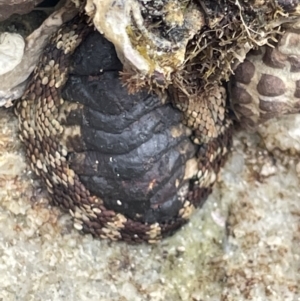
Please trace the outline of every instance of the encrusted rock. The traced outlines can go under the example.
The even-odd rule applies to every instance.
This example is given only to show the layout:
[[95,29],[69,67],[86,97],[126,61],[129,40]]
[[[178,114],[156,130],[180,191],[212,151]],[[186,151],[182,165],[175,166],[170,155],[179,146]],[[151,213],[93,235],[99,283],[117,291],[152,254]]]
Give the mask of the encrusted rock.
[[41,2],[43,1],[41,0],[0,0],[0,21],[2,21],[8,18],[13,14],[25,14],[31,11],[35,6]]

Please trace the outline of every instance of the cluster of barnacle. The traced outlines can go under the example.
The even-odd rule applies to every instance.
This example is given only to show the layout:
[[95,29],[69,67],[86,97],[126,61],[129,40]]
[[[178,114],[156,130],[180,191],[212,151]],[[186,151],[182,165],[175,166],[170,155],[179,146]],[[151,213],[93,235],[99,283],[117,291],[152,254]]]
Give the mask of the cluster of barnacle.
[[[139,55],[147,61],[150,67],[149,73],[151,78],[150,85],[158,86],[164,89],[172,82],[171,75],[183,66],[184,57],[187,43],[197,32],[203,26],[203,20],[202,15],[195,5],[186,0],[166,0],[154,1],[139,0],[140,18],[133,14],[132,23],[126,30],[134,49],[138,51]],[[144,84],[148,79],[143,78]]]
[[[149,86],[157,84],[161,88],[165,88],[172,84],[187,96],[196,95],[212,86],[220,84],[222,80],[228,81],[236,66],[244,60],[249,50],[277,41],[278,34],[282,33],[281,26],[284,18],[288,19],[288,12],[280,6],[280,2],[275,0],[265,1],[257,1],[239,0],[233,1],[219,0],[138,0],[140,6],[141,20],[133,19],[132,26],[127,28],[127,33],[133,46],[149,64],[151,77]],[[124,76],[124,82],[136,88],[148,81],[143,78],[138,85],[137,81],[130,82],[133,78]],[[157,73],[157,65],[161,71]]]

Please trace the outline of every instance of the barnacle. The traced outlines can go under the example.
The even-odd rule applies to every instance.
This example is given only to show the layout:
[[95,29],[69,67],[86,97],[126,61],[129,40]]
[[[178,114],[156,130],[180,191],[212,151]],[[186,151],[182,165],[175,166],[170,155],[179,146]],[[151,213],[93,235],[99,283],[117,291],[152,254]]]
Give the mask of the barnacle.
[[284,30],[284,26],[299,16],[291,4],[288,11],[286,4],[274,0],[266,1],[263,5],[252,1],[237,0],[233,1],[217,0],[212,1],[164,0],[159,1],[147,0],[112,1],[108,0],[88,0],[86,10],[92,18],[97,29],[101,32],[115,45],[118,55],[125,67],[124,80],[130,90],[135,91],[146,85],[152,88],[158,87],[164,89],[172,84],[187,96],[195,95],[211,86],[218,84],[223,80],[228,81],[236,66],[244,60],[246,55],[249,50],[266,44],[271,45]]

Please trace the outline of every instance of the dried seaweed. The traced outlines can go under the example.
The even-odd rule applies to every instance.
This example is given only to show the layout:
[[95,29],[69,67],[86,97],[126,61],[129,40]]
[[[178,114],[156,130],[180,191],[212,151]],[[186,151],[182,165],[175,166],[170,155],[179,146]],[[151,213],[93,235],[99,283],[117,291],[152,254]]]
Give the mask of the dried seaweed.
[[[273,45],[284,31],[284,24],[292,23],[297,12],[293,11],[292,4],[284,8],[280,5],[282,1],[270,0],[261,1],[253,0],[180,0],[175,1],[167,0],[140,0],[141,12],[144,19],[144,33],[134,25],[128,31],[133,44],[142,56],[149,62],[158,62],[162,66],[169,66],[172,70],[170,78],[164,74],[155,74],[154,65],[150,77],[125,76],[125,82],[130,86],[150,85],[150,89],[157,86],[165,90],[171,83],[187,96],[194,95],[203,89],[207,90],[210,86],[217,85],[224,81],[228,81],[236,66],[244,60],[248,51],[264,45]],[[176,53],[182,40],[187,37],[188,28],[186,19],[181,19],[192,6],[203,13],[205,22],[186,46],[185,59],[183,63],[178,64]],[[148,48],[151,48],[152,53],[149,57]],[[156,82],[158,77],[161,82]]]
[[243,61],[248,51],[267,44],[272,46],[272,42],[276,42],[278,37],[284,31],[281,27],[277,25],[276,21],[283,17],[288,17],[280,6],[274,1],[267,1],[264,5],[256,6],[247,1],[239,0],[232,1],[224,0],[219,0],[213,1],[208,0],[204,1],[198,1],[203,12],[205,14],[206,24],[188,44],[184,68],[174,74],[174,80],[185,94],[191,95],[200,89],[206,89],[211,85],[219,84],[223,81],[228,81],[235,67]]

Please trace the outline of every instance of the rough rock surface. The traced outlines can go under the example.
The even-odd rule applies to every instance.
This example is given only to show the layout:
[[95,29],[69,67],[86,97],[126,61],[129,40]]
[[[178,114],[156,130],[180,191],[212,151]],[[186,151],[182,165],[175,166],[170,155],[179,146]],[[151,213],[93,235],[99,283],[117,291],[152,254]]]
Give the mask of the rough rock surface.
[[24,52],[25,43],[23,38],[18,34],[5,32],[6,33],[0,33],[0,75],[2,75],[10,71],[14,68],[21,62]]
[[[73,229],[68,215],[61,214],[58,209],[49,206],[47,195],[39,188],[38,181],[28,170],[17,137],[17,123],[10,111],[1,109],[0,152],[0,255],[0,271],[1,275],[0,299],[7,300],[123,300],[175,301],[184,300],[233,300],[239,301],[246,300],[294,301],[300,299],[300,258],[299,254],[300,232],[299,172],[297,138],[299,134],[299,117],[287,116],[283,120],[267,124],[259,129],[260,135],[242,132],[236,135],[232,154],[221,174],[220,180],[203,208],[196,213],[189,224],[172,237],[155,246],[144,245],[132,246],[121,243],[111,243],[94,239],[90,235],[83,236]],[[284,141],[284,148],[278,145],[278,141]]]
[[[10,63],[10,69],[5,73],[0,75],[0,80],[1,84],[0,89],[0,106],[4,105],[7,107],[12,105],[12,101],[19,98],[23,94],[28,76],[30,75],[36,65],[38,57],[39,57],[47,42],[49,36],[62,24],[76,15],[77,11],[74,6],[70,1],[65,2],[67,3],[49,16],[38,29],[34,30],[30,35],[26,37],[25,42],[24,55],[20,58],[20,62],[13,69]],[[0,61],[6,59],[0,55]]]
[[0,21],[2,21],[8,18],[13,14],[25,14],[31,11],[35,6],[41,2],[43,1],[41,0],[0,0]]

